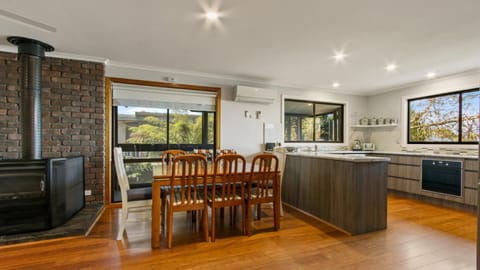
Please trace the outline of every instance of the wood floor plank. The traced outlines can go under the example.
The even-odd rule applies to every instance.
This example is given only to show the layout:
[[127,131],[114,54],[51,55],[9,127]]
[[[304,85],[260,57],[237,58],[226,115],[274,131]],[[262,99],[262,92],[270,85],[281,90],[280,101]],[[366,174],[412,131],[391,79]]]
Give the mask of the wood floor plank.
[[174,223],[173,248],[168,250],[163,236],[160,249],[151,250],[150,245],[150,221],[148,212],[133,213],[127,226],[127,233],[123,241],[115,241],[120,217],[120,209],[107,209],[87,238],[73,238],[0,247],[0,269],[222,269],[414,269],[475,269],[476,255],[476,214],[448,209],[396,196],[388,195],[388,225],[387,230],[354,236],[347,235],[317,220],[285,207],[285,215],[282,219],[280,232],[272,231],[272,210],[267,207],[262,210],[266,217],[254,224],[253,237],[241,236],[239,221],[234,228],[228,226],[228,217],[222,222],[219,218],[217,240],[213,243],[203,241],[203,235],[183,212],[175,216]]

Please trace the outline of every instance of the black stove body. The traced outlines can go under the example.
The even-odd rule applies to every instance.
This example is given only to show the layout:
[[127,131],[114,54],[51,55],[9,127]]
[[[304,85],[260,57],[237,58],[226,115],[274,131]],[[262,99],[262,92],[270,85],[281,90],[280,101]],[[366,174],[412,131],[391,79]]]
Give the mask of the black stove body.
[[6,160],[0,161],[0,235],[19,233],[49,229],[63,224],[84,207],[84,163],[83,156],[75,157],[25,161],[21,160]]

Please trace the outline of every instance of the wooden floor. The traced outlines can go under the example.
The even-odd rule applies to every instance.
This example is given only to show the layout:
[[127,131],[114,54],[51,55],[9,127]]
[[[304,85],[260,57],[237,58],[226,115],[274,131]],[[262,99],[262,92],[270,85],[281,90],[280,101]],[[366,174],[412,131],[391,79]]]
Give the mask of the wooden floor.
[[[388,199],[388,228],[384,231],[355,236],[349,236],[309,217],[287,208],[281,224],[281,230],[277,232],[271,231],[273,218],[267,217],[255,223],[252,237],[241,236],[239,230],[226,225],[221,227],[216,242],[203,242],[201,233],[196,231],[183,212],[176,216],[174,222],[173,248],[169,251],[165,246],[165,239],[162,237],[162,248],[155,250],[150,249],[150,224],[148,212],[132,214],[133,220],[127,224],[127,234],[122,242],[114,240],[119,222],[120,209],[107,209],[87,238],[74,238],[0,247],[0,269],[223,269],[414,269],[475,269],[476,255],[476,214],[446,209],[391,195]],[[264,215],[271,215],[271,209],[263,208]]]

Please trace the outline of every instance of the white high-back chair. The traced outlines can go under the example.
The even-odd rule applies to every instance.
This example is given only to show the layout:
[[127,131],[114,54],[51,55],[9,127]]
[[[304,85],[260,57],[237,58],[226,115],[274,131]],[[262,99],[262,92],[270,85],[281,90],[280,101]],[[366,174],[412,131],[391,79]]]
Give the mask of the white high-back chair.
[[116,170],[117,177],[119,184],[121,192],[122,206],[122,214],[121,221],[119,229],[117,236],[117,240],[121,240],[125,231],[128,214],[129,210],[138,209],[142,209],[151,208],[152,203],[151,196],[151,192],[148,194],[142,194],[142,198],[135,200],[134,195],[131,191],[123,160],[122,149],[119,147],[115,147],[113,156]]
[[275,147],[273,150],[273,154],[278,158],[279,166],[278,164],[278,169],[280,172],[280,184],[279,188],[280,198],[280,215],[283,216],[283,206],[281,198],[282,187],[282,183],[283,177],[286,161],[286,149],[281,147]]

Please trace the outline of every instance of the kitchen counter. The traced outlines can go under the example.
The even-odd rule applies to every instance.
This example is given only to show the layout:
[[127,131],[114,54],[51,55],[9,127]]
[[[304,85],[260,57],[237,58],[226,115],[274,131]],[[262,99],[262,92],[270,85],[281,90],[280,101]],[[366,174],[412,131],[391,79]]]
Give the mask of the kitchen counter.
[[327,152],[319,152],[325,154],[325,153],[330,154],[339,155],[362,154],[370,154],[379,155],[383,154],[388,155],[392,155],[415,156],[429,157],[440,158],[446,158],[469,159],[478,159],[478,155],[451,154],[439,153],[426,152],[408,151],[331,151]]
[[371,157],[363,155],[359,152],[350,152],[344,151],[346,152],[288,152],[287,155],[290,156],[300,156],[313,158],[326,159],[342,161],[355,162],[374,162],[389,161],[389,158],[381,157]]
[[353,235],[386,229],[387,223],[387,170],[389,158],[320,153],[316,152],[297,152],[288,154],[282,184],[282,198],[284,203],[312,216],[316,217],[343,231]]

